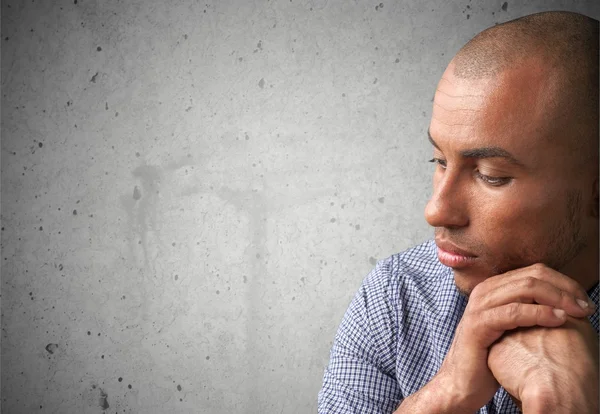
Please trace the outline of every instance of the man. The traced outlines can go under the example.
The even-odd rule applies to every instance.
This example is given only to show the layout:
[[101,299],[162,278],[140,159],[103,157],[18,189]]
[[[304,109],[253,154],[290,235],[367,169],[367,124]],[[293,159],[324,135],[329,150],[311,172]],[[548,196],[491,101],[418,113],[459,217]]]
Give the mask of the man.
[[525,413],[598,413],[598,75],[598,21],[575,13],[547,12],[528,16],[487,29],[462,48],[446,69],[436,89],[429,132],[435,166],[433,194],[425,210],[426,221],[435,228],[435,240],[380,261],[366,279],[350,305],[337,333],[319,396],[319,413],[517,413],[519,407]]

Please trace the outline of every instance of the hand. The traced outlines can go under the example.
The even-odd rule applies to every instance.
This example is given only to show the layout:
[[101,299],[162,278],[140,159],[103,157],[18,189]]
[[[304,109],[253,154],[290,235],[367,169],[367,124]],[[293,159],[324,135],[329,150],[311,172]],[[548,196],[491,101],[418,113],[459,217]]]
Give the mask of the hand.
[[[580,285],[570,278],[541,264],[536,264],[485,279],[473,289],[463,316],[457,328],[452,345],[435,379],[448,401],[452,401],[452,406],[463,412],[475,411],[487,403],[493,396],[499,386],[488,365],[488,348],[507,331],[522,327],[540,326],[547,327],[558,327],[565,323],[567,314],[581,319],[593,313],[593,305]],[[577,299],[589,305],[585,308],[578,304]],[[554,314],[557,309],[565,311],[561,313]]]
[[524,413],[598,413],[598,335],[587,319],[569,318],[562,326],[555,328],[536,327],[519,329],[505,333],[501,339],[490,347],[488,359],[488,365],[493,375],[512,397]]

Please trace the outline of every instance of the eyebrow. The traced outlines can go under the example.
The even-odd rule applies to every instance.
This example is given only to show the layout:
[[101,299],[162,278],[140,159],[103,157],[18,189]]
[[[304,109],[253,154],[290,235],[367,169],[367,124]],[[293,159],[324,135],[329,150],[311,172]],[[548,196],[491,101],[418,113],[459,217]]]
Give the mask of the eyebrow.
[[[490,147],[484,147],[472,149],[461,151],[460,155],[465,158],[474,158],[478,159],[493,158],[502,158],[506,160],[510,163],[519,166],[524,167],[524,165],[511,154],[507,151],[499,147],[492,146]],[[441,151],[440,147],[438,145],[434,140],[431,135],[429,129],[428,129],[427,133],[430,143],[436,148]]]

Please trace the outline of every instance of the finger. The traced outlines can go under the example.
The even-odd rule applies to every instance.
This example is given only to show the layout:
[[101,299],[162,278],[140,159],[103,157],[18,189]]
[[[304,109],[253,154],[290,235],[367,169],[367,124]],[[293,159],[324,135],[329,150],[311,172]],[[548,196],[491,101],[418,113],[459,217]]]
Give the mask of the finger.
[[503,274],[493,276],[481,283],[474,289],[484,296],[489,292],[507,283],[524,278],[529,277],[535,278],[544,281],[553,285],[557,288],[568,293],[572,294],[575,298],[587,303],[591,307],[595,306],[588,296],[586,292],[580,284],[573,279],[563,274],[540,263],[507,272]]
[[[578,298],[568,291],[560,289],[555,285],[544,280],[530,276],[526,276],[505,283],[488,292],[486,296],[481,298],[479,306],[482,308],[492,308],[514,302],[525,303],[535,303],[565,310],[570,316],[577,317],[584,317],[589,315],[593,311],[593,307],[589,306],[587,301],[578,302]],[[587,306],[581,306],[582,303]]]
[[480,313],[475,323],[471,325],[472,329],[478,331],[479,335],[473,336],[479,338],[480,343],[477,345],[483,348],[487,348],[501,336],[504,332],[521,327],[541,326],[546,327],[555,327],[563,325],[567,319],[565,311],[549,306],[514,302],[486,310]]

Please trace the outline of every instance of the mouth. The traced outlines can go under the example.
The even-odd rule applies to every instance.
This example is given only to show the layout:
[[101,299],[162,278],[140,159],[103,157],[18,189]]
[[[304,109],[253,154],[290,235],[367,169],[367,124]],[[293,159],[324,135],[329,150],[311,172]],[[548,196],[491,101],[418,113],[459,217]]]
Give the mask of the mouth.
[[439,240],[436,239],[436,243],[438,250],[438,258],[441,263],[448,267],[455,269],[468,267],[468,266],[472,265],[477,258],[477,256],[472,253],[453,244],[447,241]]

